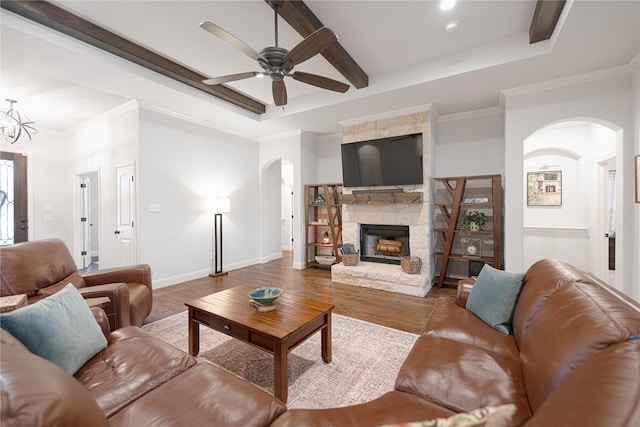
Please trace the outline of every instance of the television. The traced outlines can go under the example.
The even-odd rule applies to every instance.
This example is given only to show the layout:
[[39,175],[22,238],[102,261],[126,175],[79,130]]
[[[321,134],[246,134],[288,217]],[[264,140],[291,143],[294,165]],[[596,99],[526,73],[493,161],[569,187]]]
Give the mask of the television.
[[393,186],[423,184],[423,142],[421,133],[341,144],[343,183],[344,187],[383,186]]

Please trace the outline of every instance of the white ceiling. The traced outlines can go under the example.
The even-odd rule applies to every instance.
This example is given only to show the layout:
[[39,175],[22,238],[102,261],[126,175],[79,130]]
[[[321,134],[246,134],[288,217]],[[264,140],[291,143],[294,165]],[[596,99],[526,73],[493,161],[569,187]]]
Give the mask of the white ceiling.
[[[305,2],[320,20],[337,34],[342,45],[369,76],[369,87],[359,90],[352,87],[343,95],[287,79],[288,105],[283,109],[273,105],[270,80],[252,78],[228,85],[267,104],[267,113],[259,116],[3,10],[1,33],[1,98],[18,99],[17,109],[36,121],[39,128],[63,132],[94,116],[134,100],[151,109],[166,110],[255,137],[300,129],[327,134],[341,131],[340,121],[433,103],[440,116],[497,107],[501,90],[629,64],[640,53],[640,0],[613,1],[568,1],[552,40],[529,45],[528,32],[535,7],[534,0],[496,1],[460,0],[452,11],[440,11],[438,1],[314,1]],[[232,1],[73,1],[53,1],[53,3],[196,71],[212,77],[260,69],[254,61],[197,26],[202,21],[212,21],[257,50],[274,44],[274,11],[262,0]],[[320,54],[296,67],[296,71],[311,72],[348,83]],[[303,39],[280,18],[279,23],[279,45],[290,49]],[[448,34],[443,27],[448,20],[459,20],[459,30]]]

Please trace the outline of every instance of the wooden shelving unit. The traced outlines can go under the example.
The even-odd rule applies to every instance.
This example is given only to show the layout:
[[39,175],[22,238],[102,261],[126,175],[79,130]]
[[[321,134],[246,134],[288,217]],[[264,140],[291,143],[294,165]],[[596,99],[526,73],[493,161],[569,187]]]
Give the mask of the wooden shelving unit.
[[[503,233],[502,228],[502,188],[500,175],[485,175],[479,176],[436,178],[436,190],[434,195],[435,205],[440,209],[436,215],[436,224],[437,246],[434,255],[439,266],[439,274],[433,279],[438,288],[444,285],[457,285],[458,280],[469,277],[469,263],[473,261],[490,264],[498,269],[502,268]],[[478,231],[463,230],[459,228],[466,211],[477,211],[485,213],[488,219],[483,229]],[[467,250],[473,245],[474,251]]]
[[341,262],[339,250],[342,246],[342,213],[339,199],[343,188],[341,183],[332,183],[328,184],[305,185],[305,245],[306,249],[305,262],[306,267],[323,268],[329,269],[332,265],[326,265],[316,262],[315,257],[321,255],[332,255],[336,257],[335,263]]

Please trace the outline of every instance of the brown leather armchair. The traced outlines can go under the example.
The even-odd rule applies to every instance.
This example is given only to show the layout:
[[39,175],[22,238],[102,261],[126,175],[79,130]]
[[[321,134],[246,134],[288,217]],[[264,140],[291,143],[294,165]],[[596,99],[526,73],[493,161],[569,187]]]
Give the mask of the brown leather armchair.
[[85,298],[108,297],[110,302],[102,305],[109,319],[110,326],[113,330],[130,325],[140,326],[152,310],[152,292],[151,271],[149,265],[145,264],[114,268],[79,274],[74,260],[64,242],[59,239],[47,239],[16,244],[0,248],[0,273],[1,279],[0,296],[6,296],[20,294],[26,294],[30,303],[46,297],[60,290],[69,283],[73,283]]

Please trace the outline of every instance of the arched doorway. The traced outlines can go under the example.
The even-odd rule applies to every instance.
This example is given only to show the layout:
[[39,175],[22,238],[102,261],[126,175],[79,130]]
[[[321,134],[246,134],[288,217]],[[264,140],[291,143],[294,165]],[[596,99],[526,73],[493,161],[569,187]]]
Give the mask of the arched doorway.
[[264,168],[265,187],[263,204],[265,212],[264,218],[264,236],[263,249],[267,262],[284,256],[289,262],[293,262],[294,220],[295,201],[294,192],[294,164],[286,159],[275,159]]
[[613,237],[613,248],[615,248],[615,232],[622,232],[615,219],[618,203],[616,199],[616,152],[619,135],[612,129],[594,121],[584,120],[571,120],[550,124],[538,130],[525,139],[523,146],[523,185],[525,192],[523,203],[523,264],[527,266],[542,258],[554,258],[561,259],[579,267],[591,271],[603,280],[615,285],[615,263],[610,263],[610,241],[609,236]]

